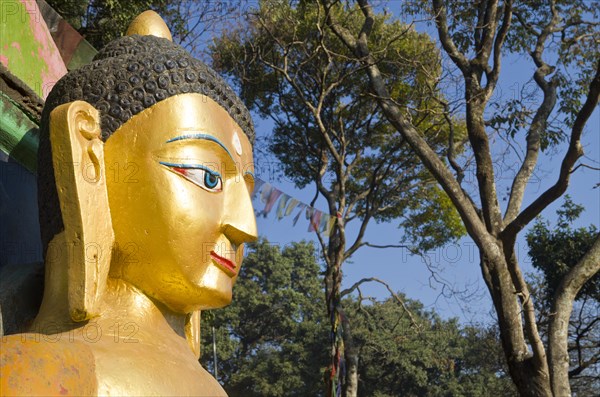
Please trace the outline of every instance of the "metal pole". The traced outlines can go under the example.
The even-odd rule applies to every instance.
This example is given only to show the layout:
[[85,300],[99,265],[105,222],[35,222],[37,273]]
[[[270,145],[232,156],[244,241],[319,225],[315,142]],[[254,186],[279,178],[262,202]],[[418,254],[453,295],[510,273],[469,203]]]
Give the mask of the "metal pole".
[[218,380],[217,360],[217,353],[216,344],[215,331],[214,326],[212,326],[212,330],[213,348],[213,362],[214,368],[213,366],[214,372],[214,378]]

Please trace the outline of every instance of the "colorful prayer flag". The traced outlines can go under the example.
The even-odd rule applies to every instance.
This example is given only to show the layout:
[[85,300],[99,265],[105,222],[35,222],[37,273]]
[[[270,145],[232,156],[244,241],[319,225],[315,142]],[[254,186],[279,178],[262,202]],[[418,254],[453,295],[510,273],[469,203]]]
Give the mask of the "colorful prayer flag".
[[284,211],[286,207],[286,205],[288,201],[291,197],[288,195],[284,193],[279,201],[279,202],[276,213],[278,221],[279,220],[281,220],[284,216]]

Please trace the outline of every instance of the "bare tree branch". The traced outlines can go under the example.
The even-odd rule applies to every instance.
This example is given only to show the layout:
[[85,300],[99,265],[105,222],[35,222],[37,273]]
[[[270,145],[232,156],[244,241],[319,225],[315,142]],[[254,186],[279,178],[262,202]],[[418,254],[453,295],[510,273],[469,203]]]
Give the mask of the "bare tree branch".
[[438,29],[440,36],[440,40],[442,45],[452,60],[462,72],[465,76],[470,73],[470,67],[468,59],[459,51],[449,34],[446,8],[442,0],[433,0],[433,6],[436,24],[439,28]]
[[418,329],[420,329],[420,324],[416,321],[415,317],[405,304],[404,300],[399,297],[397,293],[393,291],[389,284],[378,278],[371,277],[369,278],[364,278],[360,280],[355,283],[349,288],[345,289],[340,292],[340,296],[343,297],[351,293],[358,288],[363,284],[367,282],[376,282],[386,287],[391,296],[400,304],[409,317],[413,325]]
[[547,127],[547,121],[556,104],[556,94],[557,83],[555,78],[548,82],[545,77],[554,72],[554,68],[547,64],[542,57],[547,41],[559,22],[558,14],[555,11],[552,18],[544,27],[537,37],[535,48],[531,53],[531,56],[537,66],[534,76],[535,81],[542,91],[544,96],[543,100],[536,112],[527,135],[527,144],[526,155],[517,174],[514,179],[512,184],[508,207],[504,219],[504,223],[508,224],[513,221],[521,209],[522,202],[527,184],[536,166],[540,148],[540,139]]
[[544,209],[562,195],[566,190],[568,186],[571,172],[575,163],[583,154],[583,149],[580,141],[583,129],[598,103],[600,95],[600,59],[598,63],[595,76],[591,82],[586,100],[584,104],[578,113],[571,131],[571,135],[568,149],[563,159],[560,170],[559,176],[556,183],[545,191],[514,219],[505,229],[502,234],[506,236],[515,236],[526,225],[534,219]]
[[501,66],[501,52],[509,29],[511,25],[512,15],[512,0],[506,0],[503,5],[503,11],[502,24],[494,42],[493,51],[493,68],[490,72],[486,74],[488,81],[486,87],[487,97],[490,97],[496,85],[500,74]]

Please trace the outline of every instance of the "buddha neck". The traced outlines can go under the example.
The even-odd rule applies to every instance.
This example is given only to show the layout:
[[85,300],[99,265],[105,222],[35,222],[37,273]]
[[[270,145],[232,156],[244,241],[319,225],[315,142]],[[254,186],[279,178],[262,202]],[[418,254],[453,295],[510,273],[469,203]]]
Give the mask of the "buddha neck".
[[103,302],[101,314],[97,320],[99,324],[107,324],[115,322],[126,323],[130,324],[139,329],[146,335],[153,338],[159,333],[163,338],[165,332],[172,332],[185,339],[185,325],[186,315],[173,312],[164,305],[150,298],[141,291],[125,281],[120,279],[113,278],[109,278],[107,288]]
[[[166,333],[186,339],[186,314],[175,313],[159,302],[150,298],[138,289],[122,279],[108,277],[107,286],[103,297],[99,316],[83,322],[76,322],[71,319],[68,308],[68,285],[67,281],[66,256],[62,255],[46,261],[45,289],[44,296],[40,310],[30,329],[33,333],[52,334],[71,331],[84,326],[88,323],[95,323],[104,327],[113,327],[117,324],[129,324],[134,328],[140,330],[140,335],[151,339],[158,336],[165,337]],[[62,235],[58,235],[59,242]]]

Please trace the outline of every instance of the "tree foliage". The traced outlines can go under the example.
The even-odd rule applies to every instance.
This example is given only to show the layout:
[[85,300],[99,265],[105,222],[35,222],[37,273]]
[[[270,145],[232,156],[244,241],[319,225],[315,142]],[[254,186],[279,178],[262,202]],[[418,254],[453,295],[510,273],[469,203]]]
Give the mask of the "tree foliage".
[[[358,396],[507,396],[516,395],[514,387],[506,372],[498,337],[494,329],[472,326],[461,326],[455,319],[443,320],[433,312],[424,310],[419,302],[406,299],[402,294],[379,302],[371,302],[365,305],[354,299],[347,307],[354,324],[355,343],[360,352]],[[404,307],[397,302],[399,296],[405,303]],[[408,316],[406,310],[412,312],[412,317]]]
[[66,0],[49,0],[48,3],[95,48],[100,49],[109,42],[124,35],[131,21],[142,12],[151,9],[156,11],[167,20],[170,27],[176,35],[185,34],[185,23],[181,20],[174,7],[169,6],[170,2],[163,0],[147,0],[125,1],[114,0],[108,1]]
[[[323,304],[324,298],[321,269],[314,244],[301,242],[280,248],[263,239],[251,246],[235,287],[233,303],[227,308],[203,313],[202,364],[210,371],[213,367],[212,327],[214,326],[217,351],[218,377],[230,396],[281,396],[323,396],[325,370],[328,363],[329,336],[328,323]],[[383,301],[348,295],[345,299],[346,312],[354,326],[354,341],[360,357],[358,390],[360,396],[512,396],[515,392],[504,367],[497,332],[484,327],[462,326],[455,320],[443,320],[434,312],[425,310],[419,302],[408,299],[401,293]]]
[[184,46],[191,52],[197,55],[201,53],[205,44],[206,36],[222,28],[239,16],[241,10],[234,2],[186,0],[175,2],[164,0],[47,0],[48,4],[52,7],[92,45],[97,49],[101,49],[109,42],[125,34],[131,21],[141,13],[147,10],[154,10],[164,19],[172,34],[174,40]]

